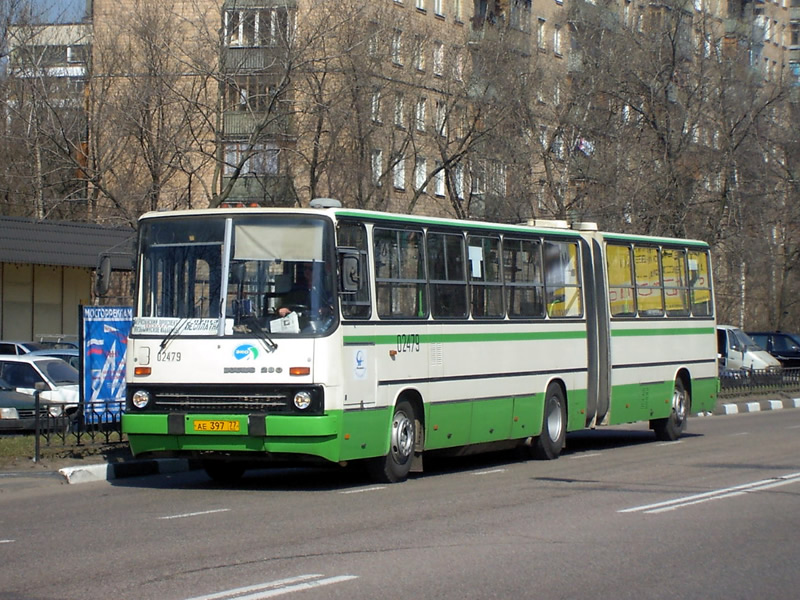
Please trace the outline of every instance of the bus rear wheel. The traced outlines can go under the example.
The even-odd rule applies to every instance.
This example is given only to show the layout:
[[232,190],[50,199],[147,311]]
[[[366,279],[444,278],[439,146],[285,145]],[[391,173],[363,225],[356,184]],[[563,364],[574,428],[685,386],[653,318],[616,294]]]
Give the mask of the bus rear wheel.
[[684,384],[682,379],[678,378],[675,383],[672,399],[672,404],[670,416],[663,419],[657,419],[652,421],[652,427],[658,440],[663,441],[676,441],[686,429],[687,418],[690,405],[690,395]]
[[241,479],[245,471],[245,466],[239,463],[222,460],[206,460],[202,462],[202,466],[206,473],[214,482],[222,484],[230,484],[235,483]]
[[531,450],[534,458],[548,460],[557,459],[564,447],[566,435],[566,402],[563,391],[559,385],[551,384],[547,389],[544,402],[543,421],[541,434],[535,439]]
[[411,468],[416,442],[416,415],[412,404],[406,400],[401,400],[395,407],[391,425],[389,452],[384,456],[373,458],[368,463],[368,470],[371,477],[377,482],[390,483],[403,482],[407,477]]

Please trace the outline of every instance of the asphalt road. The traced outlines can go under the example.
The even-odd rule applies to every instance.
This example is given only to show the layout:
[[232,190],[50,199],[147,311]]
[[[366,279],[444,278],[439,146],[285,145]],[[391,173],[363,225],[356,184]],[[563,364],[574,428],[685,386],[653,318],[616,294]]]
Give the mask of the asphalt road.
[[676,443],[657,443],[645,425],[570,435],[565,455],[553,462],[524,461],[509,453],[427,464],[427,473],[399,485],[376,486],[354,471],[306,469],[252,472],[235,488],[217,487],[200,471],[72,485],[52,476],[0,476],[0,598],[9,600],[84,599],[170,600],[285,597],[299,600],[339,598],[354,600],[428,598],[457,600],[518,597],[575,598],[796,598],[800,577],[796,564],[800,544],[800,409],[693,419],[687,435]]

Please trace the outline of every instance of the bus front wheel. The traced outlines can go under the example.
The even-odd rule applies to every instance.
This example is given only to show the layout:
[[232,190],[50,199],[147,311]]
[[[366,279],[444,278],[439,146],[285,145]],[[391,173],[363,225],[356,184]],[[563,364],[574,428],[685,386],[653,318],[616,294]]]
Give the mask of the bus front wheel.
[[369,461],[368,465],[370,476],[376,481],[386,483],[395,483],[404,481],[410,472],[416,443],[416,416],[412,404],[406,400],[400,400],[395,408],[391,424],[389,452],[384,456],[374,458]]
[[690,395],[684,384],[682,379],[678,378],[675,383],[672,399],[672,404],[670,416],[666,418],[653,420],[652,427],[658,440],[663,441],[676,441],[686,429],[687,418],[690,405]]
[[566,402],[563,391],[559,385],[551,384],[547,389],[544,405],[542,431],[539,436],[535,439],[531,450],[534,458],[548,460],[557,459],[565,445],[566,431]]

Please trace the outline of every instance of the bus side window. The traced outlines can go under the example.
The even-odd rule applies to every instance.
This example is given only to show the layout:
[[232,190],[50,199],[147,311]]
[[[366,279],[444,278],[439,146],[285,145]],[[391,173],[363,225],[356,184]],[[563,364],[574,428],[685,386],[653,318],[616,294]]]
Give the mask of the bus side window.
[[337,231],[337,247],[342,248],[355,249],[359,255],[359,276],[358,291],[354,294],[342,294],[341,299],[342,316],[349,318],[368,319],[371,315],[370,287],[368,274],[368,244],[365,226],[360,223],[343,221],[339,223]]
[[630,247],[626,245],[608,244],[606,251],[606,264],[608,276],[608,287],[610,311],[612,317],[635,317],[635,309],[632,273],[632,260]]
[[378,315],[382,318],[427,318],[426,278],[425,273],[423,234],[422,230],[375,228],[373,235],[377,305]]
[[543,248],[547,313],[549,317],[578,317],[583,315],[580,275],[578,269],[578,251],[577,244],[573,242],[545,241]]
[[434,317],[467,317],[467,294],[464,251],[464,240],[462,235],[428,232],[427,239],[427,255],[431,294],[431,312]]
[[503,241],[503,261],[504,285],[506,296],[506,305],[509,318],[519,318],[544,317],[545,309],[542,271],[541,244],[540,240],[516,239],[506,237]]

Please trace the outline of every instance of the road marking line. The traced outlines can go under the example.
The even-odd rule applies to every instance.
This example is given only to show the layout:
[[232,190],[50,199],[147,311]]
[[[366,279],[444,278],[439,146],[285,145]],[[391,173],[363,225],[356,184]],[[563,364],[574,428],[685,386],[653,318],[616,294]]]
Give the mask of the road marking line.
[[13,543],[16,541],[12,539],[1,539],[0,542],[0,544]]
[[386,486],[371,486],[373,487],[359,488],[361,489],[343,491],[339,494],[355,494],[365,492],[375,491],[382,490],[386,488]]
[[694,495],[674,499],[656,503],[619,510],[616,512],[625,513],[642,512],[646,514],[656,514],[673,510],[683,507],[719,499],[725,499],[746,494],[750,492],[761,491],[794,483],[800,483],[800,473],[793,473],[769,479],[762,480]]
[[593,453],[574,455],[568,457],[569,460],[574,460],[576,459],[589,458],[603,455],[599,452],[593,452]]
[[741,432],[739,433],[731,434],[731,437],[742,436],[750,435],[750,432]]
[[680,444],[682,443],[682,440],[676,440],[674,441],[661,442],[655,445],[658,447],[667,446],[668,446]]
[[507,470],[504,468],[499,468],[497,469],[488,470],[482,471],[478,471],[471,474],[475,475],[483,475],[499,473],[505,472]]
[[190,517],[199,516],[210,514],[231,511],[227,507],[222,509],[218,509],[196,512],[165,516],[158,517],[159,520],[167,520]]
[[191,598],[186,600],[219,600],[225,598],[240,600],[260,600],[294,592],[307,590],[359,578],[351,574],[318,579],[324,576],[317,574],[308,574],[264,583]]

